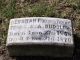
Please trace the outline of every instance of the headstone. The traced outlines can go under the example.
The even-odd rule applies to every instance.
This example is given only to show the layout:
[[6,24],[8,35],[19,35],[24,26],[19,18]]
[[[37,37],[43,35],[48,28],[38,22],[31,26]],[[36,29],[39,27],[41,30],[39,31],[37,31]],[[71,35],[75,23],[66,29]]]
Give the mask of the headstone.
[[10,55],[13,56],[47,56],[62,57],[71,57],[73,54],[74,45],[73,38],[72,29],[72,25],[71,20],[67,19],[56,18],[44,17],[28,17],[24,18],[15,18],[10,20],[10,22],[9,27],[7,40],[6,45],[8,49]]

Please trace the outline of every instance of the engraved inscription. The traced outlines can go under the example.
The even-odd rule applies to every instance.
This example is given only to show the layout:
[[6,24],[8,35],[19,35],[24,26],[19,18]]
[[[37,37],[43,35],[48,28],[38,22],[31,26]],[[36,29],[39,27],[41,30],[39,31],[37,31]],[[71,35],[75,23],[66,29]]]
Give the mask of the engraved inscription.
[[20,43],[25,43],[23,42],[28,43],[28,42],[35,43],[41,43],[39,42],[48,43],[54,43],[69,44],[73,44],[72,29],[71,20],[66,19],[54,18],[39,17],[32,17],[28,18],[23,18],[11,19],[9,27],[8,35],[7,42],[10,43],[17,43],[15,42]]

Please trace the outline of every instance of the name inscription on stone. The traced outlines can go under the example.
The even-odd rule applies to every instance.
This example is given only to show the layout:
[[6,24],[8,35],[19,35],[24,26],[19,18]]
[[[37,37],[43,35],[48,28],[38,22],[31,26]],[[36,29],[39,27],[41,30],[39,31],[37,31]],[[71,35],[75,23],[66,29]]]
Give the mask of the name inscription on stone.
[[10,22],[8,33],[7,41],[7,45],[11,43],[24,43],[28,44],[32,43],[37,44],[43,44],[41,43],[47,44],[51,44],[55,43],[60,44],[73,44],[72,28],[71,21],[72,20],[64,19],[56,18],[42,17],[28,17],[26,18],[19,18],[11,19]]

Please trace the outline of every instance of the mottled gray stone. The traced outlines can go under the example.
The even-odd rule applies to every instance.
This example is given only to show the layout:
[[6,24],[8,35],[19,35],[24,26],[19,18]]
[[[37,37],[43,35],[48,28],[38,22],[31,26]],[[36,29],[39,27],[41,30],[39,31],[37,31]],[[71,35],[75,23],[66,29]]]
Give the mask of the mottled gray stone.
[[10,22],[9,27],[7,40],[6,45],[11,56],[39,56],[37,55],[42,56],[47,56],[62,57],[71,57],[73,55],[74,45],[73,39],[72,26],[71,20],[67,19],[56,18],[44,17],[29,17],[25,18],[19,18],[11,19]]

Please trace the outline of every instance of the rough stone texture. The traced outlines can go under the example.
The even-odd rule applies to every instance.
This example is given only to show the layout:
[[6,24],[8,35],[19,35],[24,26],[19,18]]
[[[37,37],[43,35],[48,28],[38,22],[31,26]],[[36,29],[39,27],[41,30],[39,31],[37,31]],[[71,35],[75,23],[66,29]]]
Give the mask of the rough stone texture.
[[28,17],[26,18],[21,18],[11,19],[10,22],[8,33],[7,42],[6,46],[8,47],[8,50],[11,56],[47,56],[62,57],[71,57],[73,55],[74,45],[73,38],[72,29],[72,25],[71,20],[58,18],[42,17]]

